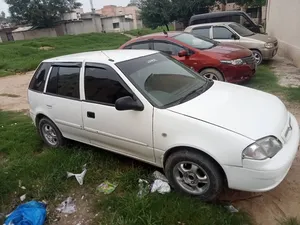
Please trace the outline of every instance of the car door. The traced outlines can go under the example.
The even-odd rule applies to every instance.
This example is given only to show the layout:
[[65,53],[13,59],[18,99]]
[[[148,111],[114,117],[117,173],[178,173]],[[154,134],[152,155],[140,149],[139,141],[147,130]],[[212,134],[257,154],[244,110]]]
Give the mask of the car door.
[[116,110],[115,105],[116,100],[122,97],[129,96],[137,100],[136,96],[133,92],[114,69],[108,65],[91,63],[86,63],[85,66],[83,86],[83,95],[86,95],[82,104],[83,128],[88,134],[91,144],[99,147],[146,161],[150,162],[154,162],[153,144],[152,137],[152,120],[153,108],[150,104],[144,105],[144,111],[135,111],[131,110],[125,111],[120,111]]
[[82,63],[79,63],[56,63],[52,65],[49,76],[47,81],[42,105],[44,109],[45,114],[56,124],[62,133],[64,137],[72,139],[79,141],[86,142],[86,140],[83,135],[82,124],[81,106],[80,93],[79,82],[80,78],[80,74]]
[[234,33],[224,26],[213,26],[213,39],[220,42],[232,44],[239,44],[239,40],[234,37],[235,36]]

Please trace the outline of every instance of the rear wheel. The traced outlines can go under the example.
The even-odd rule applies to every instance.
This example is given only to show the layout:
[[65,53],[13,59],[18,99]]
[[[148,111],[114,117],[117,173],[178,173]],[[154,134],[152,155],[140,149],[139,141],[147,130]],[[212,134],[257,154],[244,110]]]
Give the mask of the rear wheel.
[[182,150],[170,155],[166,162],[165,169],[165,173],[171,185],[175,190],[191,195],[199,197],[202,201],[211,201],[215,200],[222,190],[224,181],[223,175],[219,166],[210,158],[204,154],[192,151],[186,149],[182,149]]
[[224,77],[223,76],[218,70],[212,68],[208,68],[203,70],[199,73],[199,74],[204,77],[209,79],[214,80],[225,81]]
[[46,144],[50,147],[56,148],[62,146],[64,143],[64,139],[61,133],[55,124],[49,119],[44,117],[39,121],[38,126],[39,133],[42,138]]

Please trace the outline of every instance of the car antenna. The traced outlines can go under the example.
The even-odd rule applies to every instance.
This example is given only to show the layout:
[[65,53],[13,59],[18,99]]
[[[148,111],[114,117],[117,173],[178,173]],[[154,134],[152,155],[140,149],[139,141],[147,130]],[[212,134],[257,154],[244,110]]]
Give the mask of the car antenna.
[[109,61],[114,62],[114,60],[110,58],[109,57],[107,54],[106,55],[104,51],[101,52],[107,57]]
[[163,28],[163,32],[167,37],[168,35],[168,34]]

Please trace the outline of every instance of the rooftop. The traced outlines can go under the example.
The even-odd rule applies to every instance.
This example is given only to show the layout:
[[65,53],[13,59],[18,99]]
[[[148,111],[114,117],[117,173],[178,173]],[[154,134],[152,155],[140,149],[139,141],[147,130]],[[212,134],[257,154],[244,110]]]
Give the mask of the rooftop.
[[197,27],[203,27],[217,25],[227,25],[235,23],[233,22],[216,22],[212,23],[207,23],[192,25],[186,28],[190,28],[191,29]]
[[133,59],[153,54],[157,52],[158,51],[146,50],[106,50],[102,51],[97,51],[74,54],[62,56],[57,57],[45,60],[43,61],[46,62],[81,62],[85,61],[98,63],[102,63],[106,62],[110,59],[114,60],[114,63],[116,63]]

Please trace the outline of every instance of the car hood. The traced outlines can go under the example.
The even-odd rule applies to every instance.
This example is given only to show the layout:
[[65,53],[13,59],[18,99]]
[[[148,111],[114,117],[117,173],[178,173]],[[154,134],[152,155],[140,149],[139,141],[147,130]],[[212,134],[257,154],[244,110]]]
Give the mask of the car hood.
[[253,53],[249,50],[241,46],[232,44],[219,43],[218,45],[210,49],[205,50],[206,53],[212,53],[215,58],[216,56],[220,59],[236,59],[246,57],[251,55]]
[[257,40],[265,42],[269,42],[273,43],[278,41],[277,40],[275,37],[273,37],[263,34],[257,34],[259,33],[255,34],[251,36],[247,37],[248,38]]
[[279,138],[286,123],[288,118],[288,113],[285,106],[277,97],[260,91],[223,82],[214,82],[213,86],[201,95],[185,103],[169,108],[170,111],[199,120],[221,127],[249,138],[253,140],[257,140],[266,136],[273,135]]

